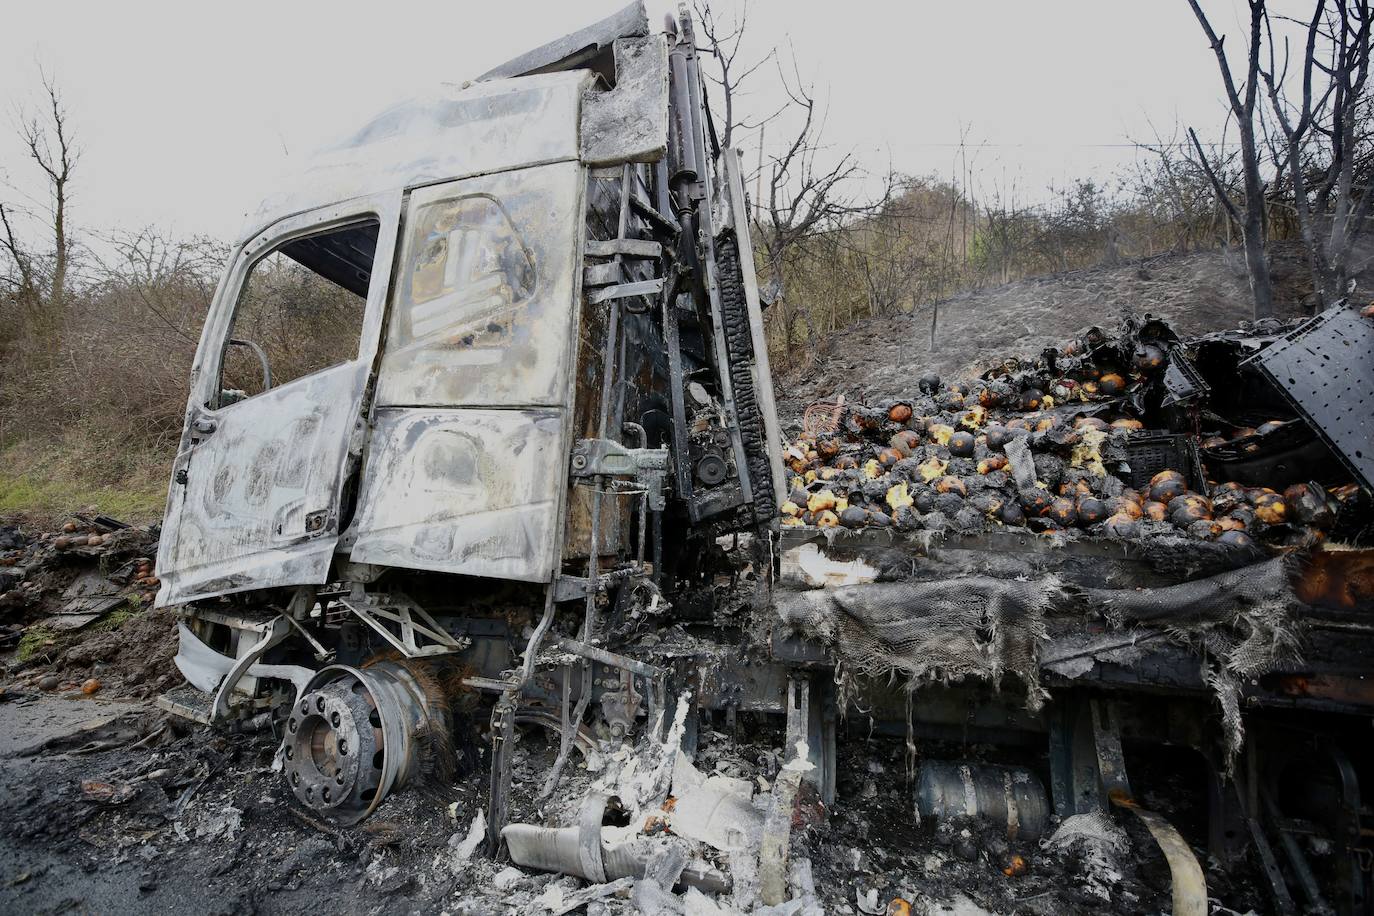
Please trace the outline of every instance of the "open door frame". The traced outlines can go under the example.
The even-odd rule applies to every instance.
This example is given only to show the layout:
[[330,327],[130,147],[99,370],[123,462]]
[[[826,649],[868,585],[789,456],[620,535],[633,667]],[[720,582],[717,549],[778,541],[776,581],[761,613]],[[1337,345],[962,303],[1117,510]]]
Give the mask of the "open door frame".
[[[367,394],[383,327],[403,194],[396,191],[342,203],[284,219],[261,231],[237,249],[215,296],[196,356],[184,430],[173,472],[158,559],[161,588],[156,602],[160,606],[253,589],[321,583],[326,579],[340,529],[343,486],[361,448]],[[254,265],[287,242],[372,218],[380,222],[357,357],[217,409],[221,365],[241,291]]]

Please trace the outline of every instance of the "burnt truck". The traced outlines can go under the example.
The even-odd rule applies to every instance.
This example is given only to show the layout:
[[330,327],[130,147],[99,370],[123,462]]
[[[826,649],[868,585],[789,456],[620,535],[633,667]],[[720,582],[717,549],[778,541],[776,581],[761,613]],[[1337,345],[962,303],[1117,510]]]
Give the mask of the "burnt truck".
[[[783,467],[738,155],[716,142],[688,17],[670,34],[652,34],[638,3],[611,17],[477,78],[390,109],[317,158],[251,218],[213,300],[197,355],[159,550],[160,604],[184,608],[177,661],[192,689],[165,703],[207,722],[288,710],[283,769],[301,803],[348,821],[364,817],[410,776],[420,756],[417,729],[440,733],[444,690],[453,683],[491,694],[492,834],[499,834],[510,775],[504,751],[514,728],[545,723],[581,743],[589,708],[617,735],[629,734],[663,708],[668,670],[612,651],[609,635],[669,611],[709,621],[723,535],[752,534],[752,575],[767,577]],[[276,338],[308,326],[305,355]]]
[[[684,12],[655,34],[637,4],[484,74],[392,108],[311,160],[250,218],[213,300],[197,354],[158,554],[159,605],[179,607],[177,664],[188,683],[161,698],[164,708],[203,723],[279,729],[278,767],[299,804],[344,825],[360,822],[405,784],[488,766],[487,841],[519,863],[599,880],[642,873],[647,864],[600,839],[608,797],[592,793],[577,824],[557,830],[512,822],[513,750],[518,734],[544,729],[558,749],[537,790],[554,793],[571,757],[619,746],[690,751],[699,717],[781,716],[787,768],[757,842],[763,903],[780,903],[793,806],[836,804],[837,736],[847,718],[908,741],[995,745],[1023,753],[1022,765],[924,761],[912,792],[914,817],[925,829],[972,819],[1033,843],[1058,819],[1115,807],[1135,813],[1158,840],[1174,877],[1175,913],[1206,911],[1204,873],[1180,833],[1133,794],[1125,766],[1138,746],[1181,748],[1206,779],[1208,852],[1221,864],[1254,855],[1279,911],[1304,904],[1367,911],[1371,824],[1367,802],[1374,563],[1368,552],[1374,321],[1343,305],[1310,323],[1183,340],[1161,321],[1132,322],[1119,338],[1095,328],[1061,350],[1002,364],[968,387],[914,379],[912,396],[872,406],[817,405],[789,445],[774,402],[740,154],[717,141],[690,17]],[[731,876],[691,864],[680,880],[719,891]],[[672,774],[673,756],[658,760],[646,799]]]

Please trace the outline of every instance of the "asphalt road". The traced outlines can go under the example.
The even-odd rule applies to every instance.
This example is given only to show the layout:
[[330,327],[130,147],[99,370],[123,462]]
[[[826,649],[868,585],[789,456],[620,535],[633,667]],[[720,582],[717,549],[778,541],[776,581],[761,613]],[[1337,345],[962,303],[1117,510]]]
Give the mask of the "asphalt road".
[[[168,886],[140,890],[140,884],[148,884],[149,864],[132,857],[125,867],[88,869],[78,856],[60,854],[48,843],[17,841],[10,831],[0,832],[0,911],[9,914],[74,913],[206,913],[216,911],[216,904],[207,899],[189,899],[183,891]],[[0,810],[10,815],[26,806],[36,787],[58,780],[79,778],[74,771],[80,768],[76,759],[64,754],[23,754],[50,740],[74,737],[108,723],[124,713],[145,708],[136,703],[108,701],[81,694],[31,694],[19,700],[0,704]]]

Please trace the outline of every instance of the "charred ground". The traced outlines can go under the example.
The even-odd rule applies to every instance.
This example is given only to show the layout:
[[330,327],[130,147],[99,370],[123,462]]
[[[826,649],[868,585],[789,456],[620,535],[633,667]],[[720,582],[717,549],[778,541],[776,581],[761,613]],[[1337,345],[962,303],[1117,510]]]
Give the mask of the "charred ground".
[[[466,859],[459,848],[474,816],[485,805],[484,770],[452,786],[431,786],[397,795],[362,829],[340,830],[302,813],[271,766],[279,736],[194,730],[138,705],[20,687],[7,688],[3,715],[11,735],[0,764],[0,800],[8,814],[0,833],[0,903],[9,912],[168,912],[217,913],[438,912],[474,914],[559,912],[539,901],[572,900],[583,883],[573,878],[511,869],[478,853]],[[827,912],[884,912],[894,897],[917,902],[915,912],[1088,912],[1110,904],[1117,913],[1146,914],[1167,907],[1168,869],[1145,832],[1131,822],[1113,832],[1092,827],[1056,847],[961,831],[924,833],[910,821],[909,759],[901,740],[869,734],[865,723],[854,718],[842,740],[841,802],[827,822],[799,821],[793,856],[808,856],[818,900]],[[705,721],[697,760],[705,772],[766,782],[778,777],[780,736],[760,721],[742,719],[735,729]],[[557,752],[538,732],[523,736],[516,758],[517,776],[535,781]],[[1185,825],[1192,787],[1180,772],[1160,773],[1158,805]],[[1214,871],[1207,876],[1216,896],[1240,912],[1255,904],[1254,891],[1243,882]],[[924,748],[927,753],[997,760],[994,749],[968,743]],[[514,813],[527,820],[555,817],[556,800],[542,810],[524,801]],[[635,912],[629,901],[612,897],[587,909],[596,913]],[[577,774],[567,787],[573,795],[588,779]]]

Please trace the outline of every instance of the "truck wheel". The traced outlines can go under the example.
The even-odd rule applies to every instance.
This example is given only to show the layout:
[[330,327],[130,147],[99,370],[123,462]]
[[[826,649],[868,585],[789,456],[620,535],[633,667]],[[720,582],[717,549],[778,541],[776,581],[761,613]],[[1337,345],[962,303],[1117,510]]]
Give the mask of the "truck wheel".
[[435,700],[439,690],[425,671],[392,661],[381,661],[360,669],[336,664],[320,670],[292,704],[283,745],[283,771],[293,795],[305,806],[344,824],[354,824],[369,816],[389,793],[428,770],[452,770],[445,760],[434,766],[437,756],[452,753],[452,720],[446,705]]

